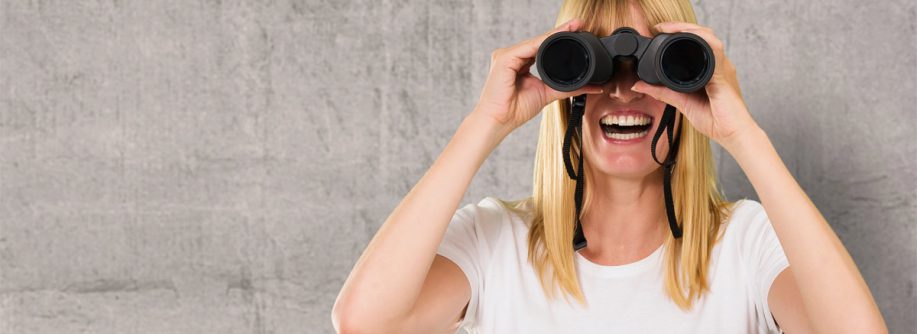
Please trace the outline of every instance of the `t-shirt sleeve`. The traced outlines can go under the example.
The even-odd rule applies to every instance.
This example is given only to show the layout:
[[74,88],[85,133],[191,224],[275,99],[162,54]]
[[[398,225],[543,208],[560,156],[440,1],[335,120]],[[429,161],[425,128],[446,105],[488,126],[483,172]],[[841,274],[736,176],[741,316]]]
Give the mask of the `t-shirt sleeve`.
[[486,271],[491,261],[492,251],[501,232],[506,215],[501,205],[488,197],[477,204],[469,204],[459,209],[454,215],[437,250],[437,254],[444,256],[456,264],[464,273],[470,285],[471,291],[471,297],[464,317],[459,326],[463,328],[473,325],[479,308],[480,295],[483,290]]
[[768,305],[768,293],[775,278],[789,265],[781,244],[763,207],[759,202],[745,199],[743,204],[747,206],[743,215],[748,224],[742,242],[743,256],[747,266],[747,273],[750,280],[751,288],[758,317],[763,320],[769,331],[782,332],[775,321]]

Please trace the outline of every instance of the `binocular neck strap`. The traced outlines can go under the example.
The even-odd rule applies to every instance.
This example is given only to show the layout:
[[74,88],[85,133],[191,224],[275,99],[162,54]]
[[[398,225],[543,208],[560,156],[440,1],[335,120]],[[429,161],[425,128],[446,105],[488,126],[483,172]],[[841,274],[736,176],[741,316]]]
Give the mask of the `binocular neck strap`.
[[[664,195],[666,212],[670,229],[674,238],[678,239],[682,236],[682,232],[681,228],[678,224],[675,216],[673,198],[671,188],[671,181],[677,154],[679,149],[680,131],[678,136],[673,140],[673,134],[675,125],[677,109],[673,106],[667,105],[664,111],[662,118],[652,141],[651,147],[653,159],[659,164],[663,166],[664,178]],[[664,162],[659,162],[656,155],[656,145],[664,130],[666,131],[667,139],[670,144],[669,151]]]
[[[573,242],[574,252],[587,247],[587,241],[584,235],[580,218],[584,185],[583,158],[584,154],[581,131],[580,132],[577,159],[578,161],[575,172],[570,153],[574,133],[581,129],[581,125],[586,103],[586,94],[573,97],[571,112],[569,117],[562,148],[562,152],[566,171],[569,177],[575,180],[575,191],[574,195],[575,211],[575,228]],[[652,142],[652,156],[657,163],[663,166],[664,172],[664,191],[666,211],[670,228],[675,239],[682,237],[682,231],[676,220],[671,190],[671,178],[678,149],[679,138],[673,138],[676,109],[672,105],[667,105]],[[666,131],[670,146],[669,152],[664,162],[659,162],[655,153],[655,147],[664,130]]]
[[574,195],[575,209],[575,215],[574,220],[576,225],[574,235],[573,242],[574,252],[586,247],[587,242],[583,232],[580,220],[584,182],[583,161],[584,152],[583,154],[582,135],[578,136],[580,139],[579,143],[578,161],[575,173],[571,160],[570,153],[572,137],[581,124],[585,109],[586,101],[586,94],[573,97],[571,113],[568,119],[568,124],[563,143],[562,152],[567,173],[570,178],[575,180],[575,191]]

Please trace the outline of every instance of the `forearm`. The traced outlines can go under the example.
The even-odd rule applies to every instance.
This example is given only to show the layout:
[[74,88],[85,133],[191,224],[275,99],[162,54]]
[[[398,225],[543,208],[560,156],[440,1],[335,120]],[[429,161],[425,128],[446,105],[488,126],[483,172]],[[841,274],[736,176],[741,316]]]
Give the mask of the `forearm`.
[[864,333],[871,329],[885,328],[883,320],[869,289],[847,251],[819,211],[789,172],[765,133],[758,128],[723,146],[736,160],[754,187],[779,239],[790,264],[811,323],[819,332],[830,333],[856,332]]
[[477,112],[472,112],[461,124],[441,154],[426,173],[394,210],[373,238],[355,265],[338,298],[335,309],[366,322],[379,325],[395,322],[407,315],[420,293],[426,276],[446,229],[474,175],[487,157],[508,132]]

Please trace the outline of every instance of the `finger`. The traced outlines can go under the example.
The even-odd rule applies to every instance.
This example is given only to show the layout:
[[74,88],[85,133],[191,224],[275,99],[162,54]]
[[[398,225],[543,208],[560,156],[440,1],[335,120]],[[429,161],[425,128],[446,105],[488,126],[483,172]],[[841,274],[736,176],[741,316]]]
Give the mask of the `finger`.
[[664,22],[658,24],[653,27],[655,29],[660,33],[674,33],[683,32],[695,34],[705,40],[711,47],[714,51],[718,52],[723,49],[723,44],[721,40],[715,36],[711,28],[684,22]]
[[559,32],[564,32],[577,31],[582,26],[582,21],[576,18],[569,20],[542,34],[532,38],[522,43],[526,43],[536,46],[536,50],[543,42],[546,39],[552,35]]
[[597,85],[588,85],[574,91],[568,92],[564,92],[555,90],[544,84],[545,93],[546,93],[547,102],[552,102],[559,99],[567,98],[584,94],[601,94],[604,90],[603,86]]
[[529,59],[527,59],[523,64],[521,68],[518,72],[519,75],[529,74],[535,62],[533,58]]
[[667,104],[671,105],[680,110],[686,110],[689,102],[692,97],[691,95],[674,91],[664,86],[651,85],[642,81],[638,81],[631,89],[634,91],[648,95]]
[[[579,19],[572,19],[543,34],[517,44],[506,50],[506,56],[512,58],[526,60],[530,58],[534,58],[538,49],[545,39],[558,32],[571,31],[576,31],[582,24]],[[510,58],[508,61],[513,62]],[[520,63],[517,60],[516,63]]]
[[672,33],[681,32],[686,30],[697,29],[701,30],[710,28],[705,27],[695,24],[684,22],[671,21],[667,22],[663,22],[656,25],[652,28],[661,33]]
[[722,41],[712,33],[712,30],[706,29],[689,29],[682,32],[686,32],[694,34],[700,37],[706,41],[715,52],[719,52],[722,51],[724,46]]

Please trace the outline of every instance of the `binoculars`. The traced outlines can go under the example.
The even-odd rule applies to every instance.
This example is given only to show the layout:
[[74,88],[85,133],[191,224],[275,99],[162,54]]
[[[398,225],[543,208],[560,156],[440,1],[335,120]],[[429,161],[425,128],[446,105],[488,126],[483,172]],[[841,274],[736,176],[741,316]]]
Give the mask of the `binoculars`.
[[639,79],[651,84],[662,85],[679,92],[688,93],[702,89],[709,81],[714,71],[715,58],[711,48],[702,38],[694,34],[681,32],[672,34],[662,33],[650,38],[642,36],[630,26],[617,29],[609,36],[600,39],[590,32],[558,32],[548,37],[541,45],[536,55],[536,66],[542,80],[553,89],[566,92],[574,91],[588,84],[603,84],[614,78],[614,60],[619,57],[636,57],[636,73]]

